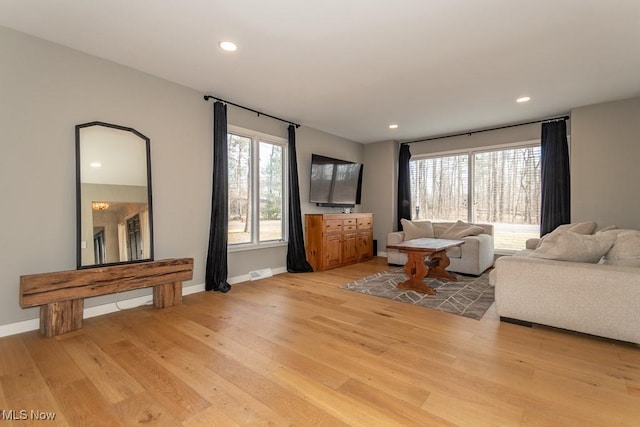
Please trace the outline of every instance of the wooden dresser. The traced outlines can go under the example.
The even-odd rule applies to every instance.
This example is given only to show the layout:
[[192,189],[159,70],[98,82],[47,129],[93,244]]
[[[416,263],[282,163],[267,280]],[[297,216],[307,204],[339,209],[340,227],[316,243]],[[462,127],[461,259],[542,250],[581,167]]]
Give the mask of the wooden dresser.
[[315,271],[321,271],[373,259],[373,213],[353,213],[351,214],[305,214],[306,253],[307,259]]

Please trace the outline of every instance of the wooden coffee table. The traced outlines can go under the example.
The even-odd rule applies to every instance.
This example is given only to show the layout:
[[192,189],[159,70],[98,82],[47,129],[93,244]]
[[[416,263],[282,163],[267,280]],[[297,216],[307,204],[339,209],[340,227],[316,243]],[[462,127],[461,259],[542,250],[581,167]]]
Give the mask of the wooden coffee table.
[[[428,277],[450,280],[456,280],[455,276],[444,269],[449,266],[450,261],[446,253],[446,249],[462,245],[465,241],[430,238],[421,238],[406,241],[396,245],[387,245],[387,248],[397,249],[407,253],[408,259],[404,267],[404,271],[409,278],[408,280],[397,285],[397,289],[408,290],[413,290],[431,295],[435,295],[437,291],[424,283],[423,278]],[[429,257],[425,263],[425,256]]]

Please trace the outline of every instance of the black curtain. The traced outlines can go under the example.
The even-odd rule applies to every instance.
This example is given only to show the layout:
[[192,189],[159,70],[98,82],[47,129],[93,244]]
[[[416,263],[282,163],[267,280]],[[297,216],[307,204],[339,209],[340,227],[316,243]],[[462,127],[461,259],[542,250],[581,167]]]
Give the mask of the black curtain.
[[541,136],[541,193],[542,197],[540,235],[542,236],[552,231],[558,226],[570,222],[570,182],[569,155],[565,120],[542,123]]
[[296,149],[295,144],[295,125],[289,125],[288,130],[288,151],[289,163],[288,174],[289,196],[289,224],[287,262],[287,271],[293,273],[312,272],[313,268],[308,262],[306,258],[303,234],[299,190]]
[[402,230],[401,219],[411,219],[411,197],[410,174],[410,162],[411,156],[410,149],[408,144],[401,144],[399,155],[398,180],[397,203],[397,230]]
[[228,272],[227,257],[228,231],[228,179],[227,124],[227,106],[221,102],[215,102],[213,108],[214,121],[213,126],[213,181],[212,208],[209,240],[205,279],[205,290],[212,291],[228,292],[232,286],[227,283]]

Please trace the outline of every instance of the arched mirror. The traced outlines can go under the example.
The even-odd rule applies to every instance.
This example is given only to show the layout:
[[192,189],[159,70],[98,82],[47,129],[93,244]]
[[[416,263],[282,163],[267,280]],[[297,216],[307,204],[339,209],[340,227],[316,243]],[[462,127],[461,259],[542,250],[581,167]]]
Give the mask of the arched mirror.
[[77,268],[82,268],[147,261],[153,260],[153,239],[151,191],[150,139],[134,129],[101,122],[93,122],[76,125],[77,233]]

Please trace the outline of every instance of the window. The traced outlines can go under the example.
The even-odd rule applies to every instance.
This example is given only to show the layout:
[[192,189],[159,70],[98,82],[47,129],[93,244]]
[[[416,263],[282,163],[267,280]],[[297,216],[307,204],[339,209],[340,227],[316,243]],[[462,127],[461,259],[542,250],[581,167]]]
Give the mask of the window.
[[228,139],[228,222],[228,243],[237,247],[260,245],[285,241],[285,215],[286,187],[284,178],[286,170],[286,143],[283,139],[229,126]]
[[427,219],[435,221],[455,221],[461,219],[471,222],[489,223],[493,224],[496,249],[518,250],[524,248],[526,239],[539,236],[541,198],[540,143],[497,149],[490,149],[423,158],[418,158],[410,161],[412,197],[412,210],[414,219]]
[[412,210],[415,219],[428,219],[434,221],[447,221],[454,219],[467,218],[468,206],[468,181],[469,159],[468,154],[428,158],[410,161],[412,200]]

